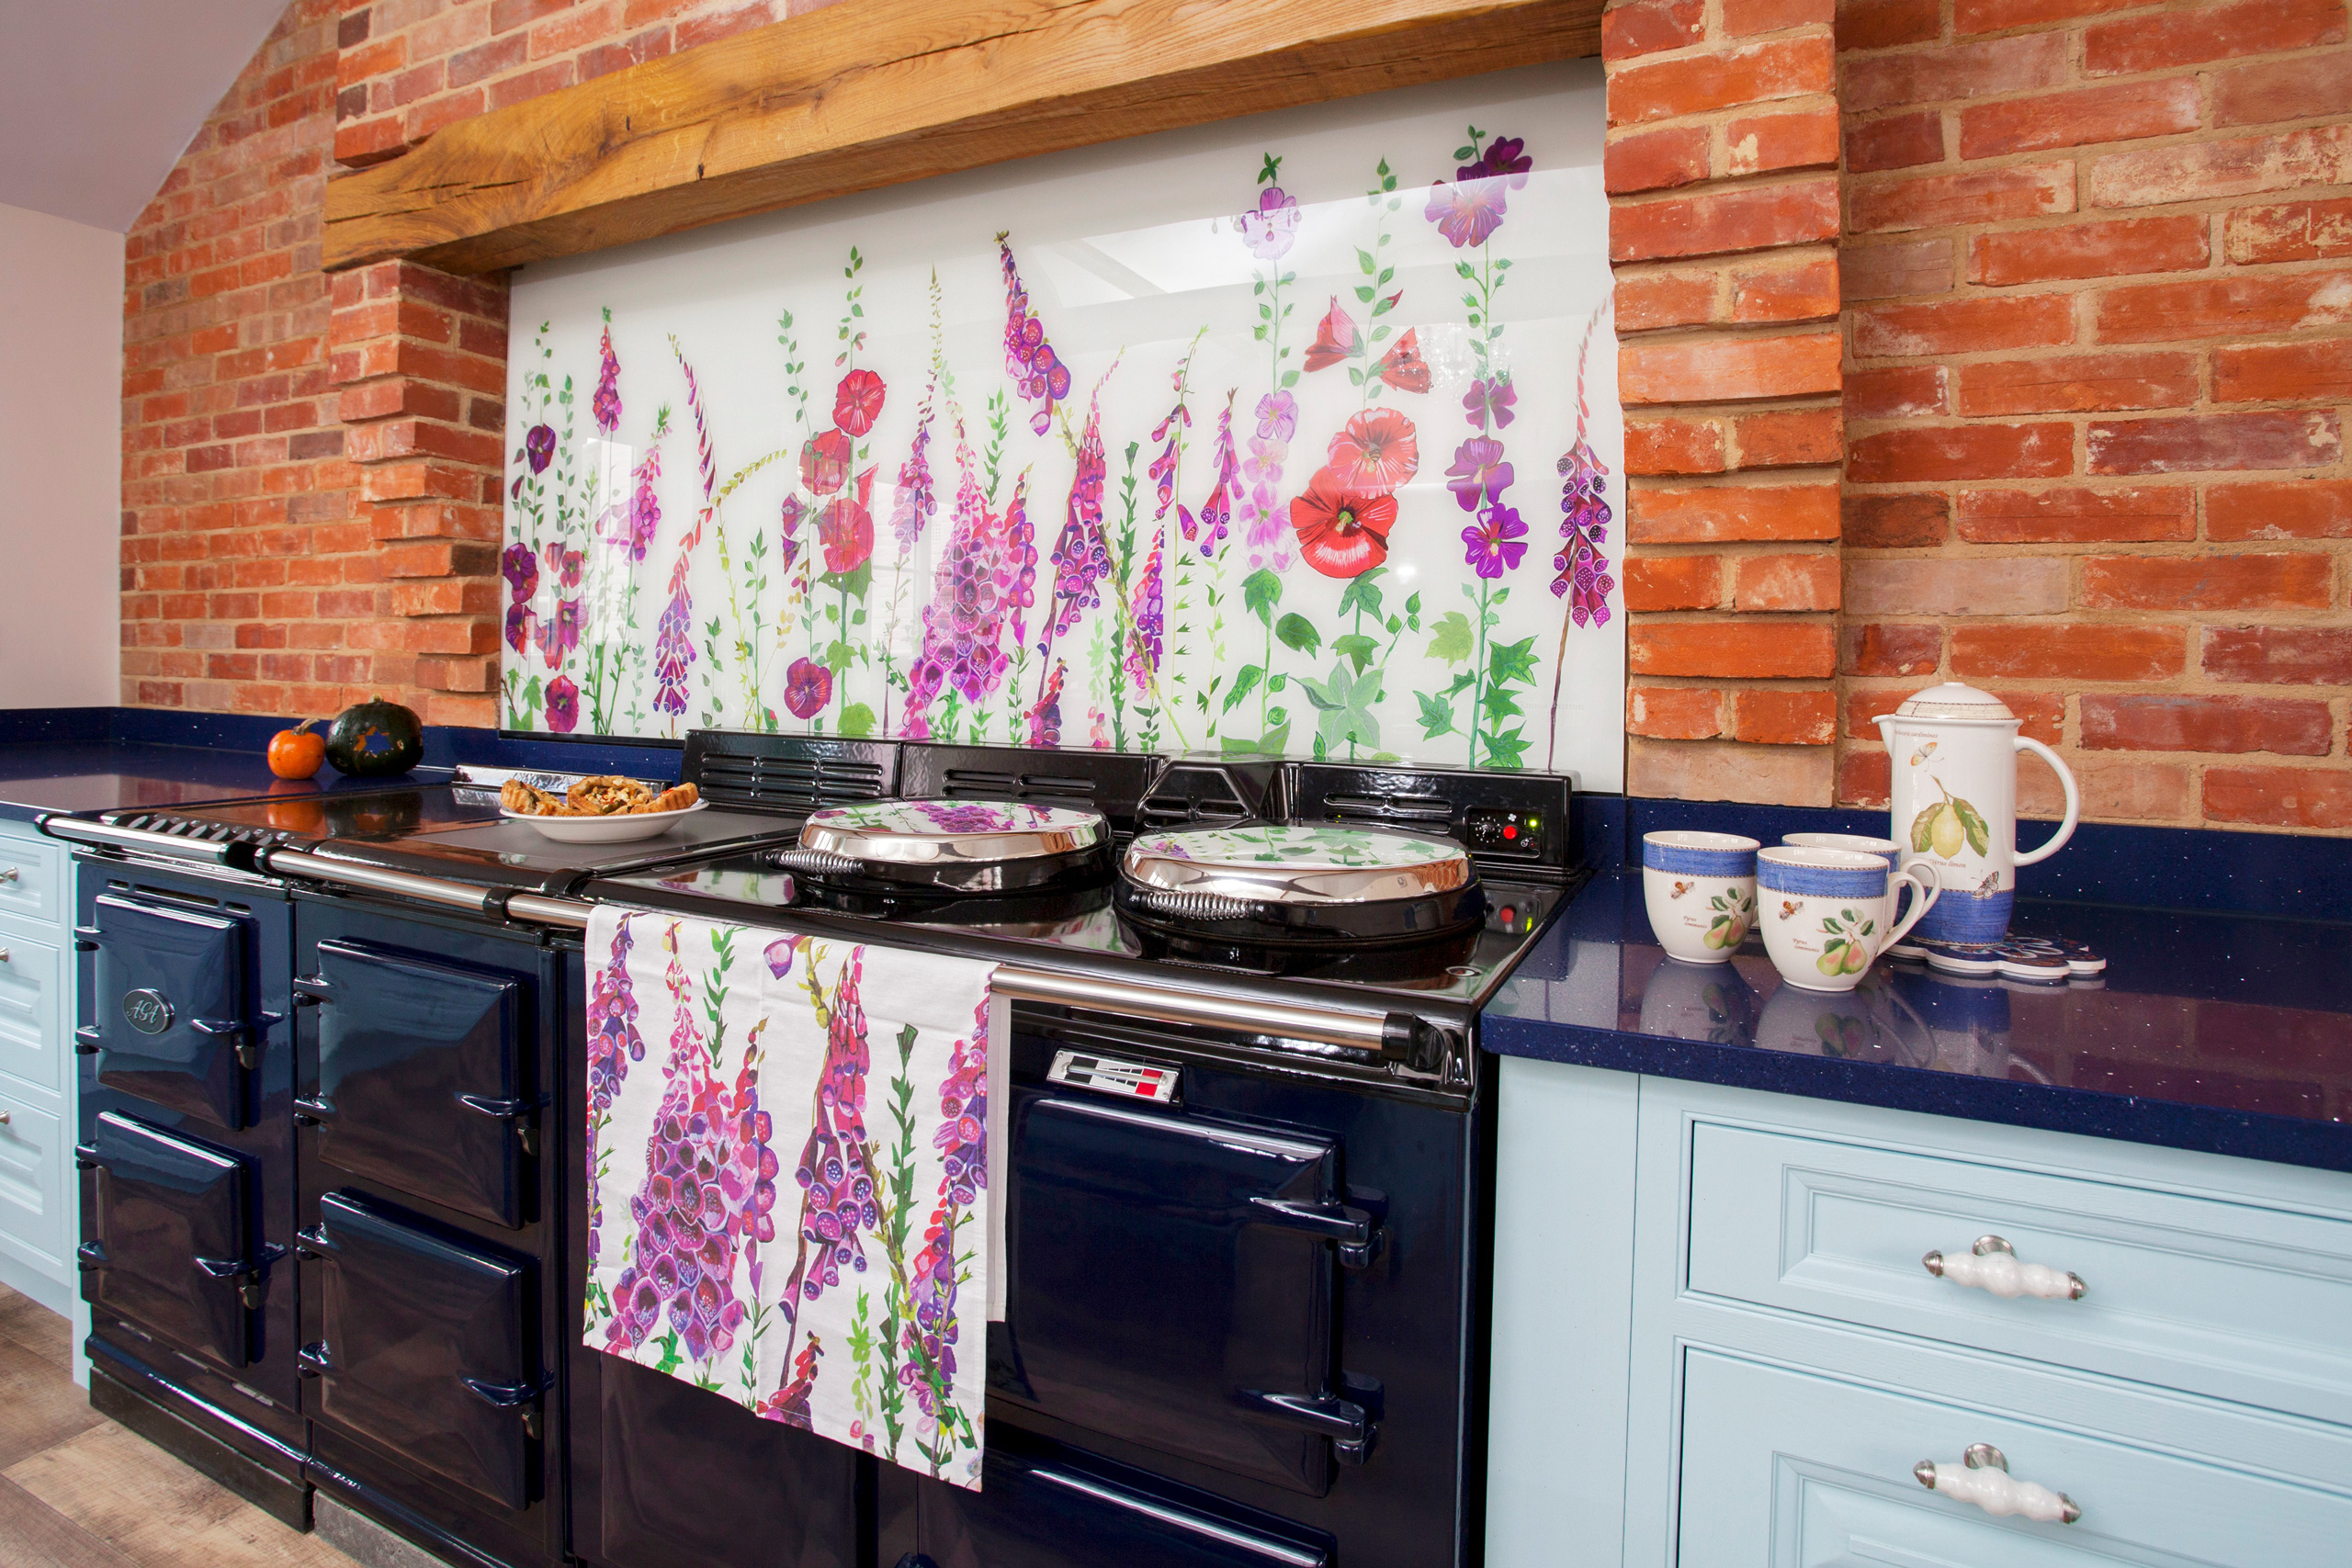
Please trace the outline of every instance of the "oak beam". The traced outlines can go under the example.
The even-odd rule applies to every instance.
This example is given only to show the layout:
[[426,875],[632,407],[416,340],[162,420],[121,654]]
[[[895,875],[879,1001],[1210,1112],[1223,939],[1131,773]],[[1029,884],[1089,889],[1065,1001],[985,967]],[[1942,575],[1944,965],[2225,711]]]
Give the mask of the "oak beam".
[[725,220],[1062,150],[1248,114],[1598,52],[1600,0],[853,0],[447,126],[406,155],[329,184],[322,259],[331,271],[398,257],[464,275],[605,248]]

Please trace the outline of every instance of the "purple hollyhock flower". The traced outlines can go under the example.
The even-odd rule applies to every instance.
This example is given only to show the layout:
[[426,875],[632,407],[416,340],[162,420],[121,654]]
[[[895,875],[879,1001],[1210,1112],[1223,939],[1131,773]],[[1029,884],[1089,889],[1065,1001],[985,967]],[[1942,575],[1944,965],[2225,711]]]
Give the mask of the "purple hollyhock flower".
[[1259,439],[1287,443],[1295,437],[1298,413],[1295,398],[1288,391],[1275,391],[1261,397],[1256,408],[1257,424],[1256,434]]
[[543,473],[552,457],[556,445],[556,434],[548,424],[541,423],[531,428],[526,434],[525,440],[525,455],[531,471],[535,475]]
[[509,585],[511,598],[517,603],[528,600],[535,593],[538,581],[539,570],[537,552],[526,544],[518,542],[508,547],[502,558],[502,572]]
[[1464,440],[1457,449],[1453,466],[1448,469],[1448,485],[1464,511],[1476,511],[1480,506],[1498,502],[1514,479],[1512,465],[1504,458],[1502,444],[1490,438],[1474,437]]
[[1464,396],[1463,404],[1473,427],[1479,430],[1499,430],[1509,425],[1515,416],[1515,390],[1507,376],[1498,376],[1491,381],[1476,380]]
[[1529,546],[1523,541],[1529,530],[1515,509],[1493,503],[1481,513],[1478,521],[1461,531],[1465,546],[1465,560],[1482,579],[1495,579],[1518,567]]
[[803,657],[787,668],[785,701],[787,710],[799,719],[809,720],[825,706],[832,694],[833,676],[831,668]]
[[546,687],[544,705],[545,713],[549,728],[558,733],[571,733],[578,723],[579,692],[577,685],[568,676],[559,675]]
[[1277,186],[1269,186],[1261,193],[1257,209],[1239,215],[1237,223],[1245,243],[1258,259],[1271,261],[1283,257],[1294,245],[1302,215],[1295,199]]

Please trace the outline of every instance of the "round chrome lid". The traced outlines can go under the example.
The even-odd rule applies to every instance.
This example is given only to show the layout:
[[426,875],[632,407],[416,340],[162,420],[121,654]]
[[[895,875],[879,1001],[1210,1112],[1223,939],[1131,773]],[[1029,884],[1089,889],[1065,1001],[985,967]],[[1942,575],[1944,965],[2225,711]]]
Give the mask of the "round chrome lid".
[[1107,826],[1101,813],[1014,802],[944,799],[882,801],[820,808],[807,818],[798,840],[801,849],[859,862],[928,866],[1009,862],[1076,853],[1107,841]]
[[1255,824],[1241,827],[1142,833],[1129,843],[1121,866],[1125,878],[1140,887],[1279,904],[1344,904],[1420,897],[1459,890],[1476,879],[1466,850],[1450,840],[1375,829],[1328,826]]

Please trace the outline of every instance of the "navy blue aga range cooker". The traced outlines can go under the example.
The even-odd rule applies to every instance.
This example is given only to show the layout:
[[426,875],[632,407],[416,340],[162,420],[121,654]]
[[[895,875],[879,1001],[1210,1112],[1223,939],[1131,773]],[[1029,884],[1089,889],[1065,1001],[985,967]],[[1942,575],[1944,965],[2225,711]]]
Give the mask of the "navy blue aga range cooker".
[[[232,841],[201,878],[235,880],[270,936],[252,1003],[259,1066],[241,1069],[254,1123],[190,1132],[154,1104],[138,1119],[273,1190],[246,1247],[195,1241],[180,1252],[231,1264],[233,1291],[261,1287],[243,1341],[295,1475],[452,1559],[519,1567],[570,1560],[608,1568],[1431,1568],[1476,1561],[1488,1104],[1474,1038],[1477,1011],[1574,887],[1566,779],[1419,769],[696,734],[685,767],[711,804],[687,839],[603,849],[552,845],[481,808],[488,792],[430,787],[325,832],[273,830],[259,810],[196,813],[215,825],[119,824],[92,876],[165,861],[159,837]],[[978,1493],[930,1481],[580,1345],[584,1047],[578,941],[592,899],[995,959],[1012,1008],[1011,1137],[1005,1157],[1007,1320],[989,1328],[988,1460]],[[98,1336],[148,1346],[149,1403],[234,1409],[233,1367],[206,1371],[193,1320],[126,1306]],[[1036,853],[899,830],[867,802],[1004,802],[1053,808]],[[93,1012],[121,1005],[109,970],[88,993]]]

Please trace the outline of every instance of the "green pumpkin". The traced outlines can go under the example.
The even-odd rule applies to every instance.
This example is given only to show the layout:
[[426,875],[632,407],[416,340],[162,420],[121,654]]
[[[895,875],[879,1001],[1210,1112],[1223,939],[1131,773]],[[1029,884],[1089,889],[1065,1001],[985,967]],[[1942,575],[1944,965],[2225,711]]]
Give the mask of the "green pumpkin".
[[389,776],[408,772],[423,756],[422,725],[415,712],[396,703],[377,699],[353,705],[336,718],[326,739],[326,761],[343,774],[365,777]]

